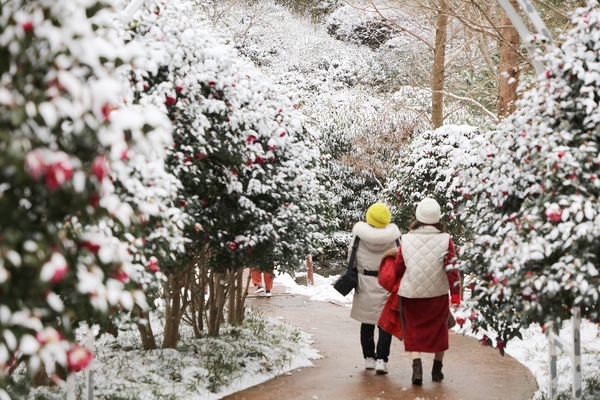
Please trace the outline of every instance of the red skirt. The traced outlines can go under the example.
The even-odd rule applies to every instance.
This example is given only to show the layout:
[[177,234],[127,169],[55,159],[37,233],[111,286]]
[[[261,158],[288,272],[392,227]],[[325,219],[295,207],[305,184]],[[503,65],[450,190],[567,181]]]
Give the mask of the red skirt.
[[428,298],[408,298],[402,297],[403,319],[404,324],[403,328],[405,350],[418,352],[433,353],[444,351],[449,349],[448,334],[449,295],[443,295],[438,297]]

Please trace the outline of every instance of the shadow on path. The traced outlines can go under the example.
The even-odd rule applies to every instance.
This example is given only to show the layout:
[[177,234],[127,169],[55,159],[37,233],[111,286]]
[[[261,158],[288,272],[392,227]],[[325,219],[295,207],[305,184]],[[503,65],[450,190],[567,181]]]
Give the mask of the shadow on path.
[[476,339],[451,332],[450,337],[450,350],[446,353],[443,370],[446,378],[440,383],[431,381],[431,370],[433,354],[423,354],[424,381],[422,386],[412,386],[411,381],[412,370],[410,355],[404,351],[404,346],[397,338],[393,339],[387,375],[377,375],[372,371],[365,371],[359,339],[360,324],[349,317],[349,309],[335,304],[308,300],[305,296],[283,294],[284,287],[275,287],[273,298],[253,297],[247,299],[247,305],[273,317],[282,317],[287,322],[313,335],[314,346],[324,358],[313,361],[314,367],[295,370],[289,375],[280,376],[264,383],[226,397],[227,400],[346,400],[387,399],[402,400],[407,399],[492,400],[531,399],[537,387],[534,377],[526,367],[508,355],[502,357],[497,350],[482,346]]

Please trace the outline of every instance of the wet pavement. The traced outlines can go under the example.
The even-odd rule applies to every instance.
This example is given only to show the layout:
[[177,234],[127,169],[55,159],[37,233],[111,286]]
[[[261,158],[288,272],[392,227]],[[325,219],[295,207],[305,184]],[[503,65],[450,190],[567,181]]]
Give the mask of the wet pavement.
[[477,339],[450,332],[450,350],[446,352],[443,370],[446,378],[441,382],[431,382],[431,369],[434,354],[422,354],[424,375],[423,386],[415,386],[411,384],[412,369],[410,355],[404,351],[403,343],[393,338],[387,375],[376,375],[374,371],[365,371],[359,339],[360,323],[350,318],[350,309],[336,304],[309,300],[305,296],[285,294],[285,287],[275,285],[273,297],[268,299],[261,296],[250,296],[247,300],[247,305],[274,317],[282,317],[286,322],[298,327],[311,334],[314,341],[312,347],[318,350],[324,358],[313,360],[314,367],[293,370],[291,374],[280,376],[264,383],[226,397],[227,400],[347,400],[387,399],[402,400],[408,399],[489,400],[531,399],[537,388],[535,378],[527,368],[508,355],[502,357],[497,350],[479,345]]

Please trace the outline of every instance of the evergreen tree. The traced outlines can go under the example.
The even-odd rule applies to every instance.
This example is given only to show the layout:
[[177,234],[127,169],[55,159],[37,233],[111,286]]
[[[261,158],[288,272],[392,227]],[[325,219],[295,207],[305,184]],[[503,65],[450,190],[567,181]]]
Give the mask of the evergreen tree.
[[498,347],[502,349],[507,341],[519,335],[519,328],[538,323],[543,326],[552,322],[557,330],[563,320],[570,318],[572,307],[581,307],[582,316],[596,322],[600,320],[599,307],[600,268],[598,242],[600,235],[600,183],[597,179],[600,167],[599,92],[598,66],[600,61],[597,50],[600,36],[600,13],[595,2],[590,6],[575,13],[573,17],[574,28],[565,34],[563,45],[545,57],[547,68],[545,75],[539,77],[535,88],[525,93],[516,113],[489,134],[492,149],[478,173],[466,173],[462,179],[472,184],[471,196],[478,210],[468,222],[476,237],[464,246],[464,269],[476,276],[471,288],[476,312],[472,317],[475,329],[491,329],[497,333]]
[[400,160],[391,172],[387,187],[384,192],[385,197],[392,208],[393,218],[400,228],[406,230],[409,225],[415,218],[415,212],[418,202],[427,197],[433,198],[440,204],[442,212],[442,222],[446,224],[448,231],[453,237],[456,243],[460,244],[466,234],[464,230],[464,221],[468,208],[472,205],[468,191],[463,191],[461,182],[458,176],[458,171],[471,166],[473,160],[469,153],[472,144],[481,140],[475,127],[467,126],[459,126],[447,125],[432,131],[425,131],[416,135],[410,143],[404,147]]
[[[0,12],[0,206],[4,211],[0,215],[0,394],[9,389],[14,398],[24,394],[11,384],[10,372],[19,363],[25,363],[31,375],[41,370],[64,378],[63,371],[74,372],[85,367],[93,355],[75,342],[75,330],[81,322],[99,325],[102,331],[114,330],[113,317],[136,306],[144,309],[148,307],[144,290],[162,277],[155,264],[146,267],[146,257],[138,251],[142,244],[129,234],[139,222],[160,215],[160,192],[168,188],[164,174],[152,175],[148,169],[134,167],[140,158],[150,157],[152,148],[163,148],[170,140],[170,122],[152,106],[132,106],[126,102],[131,93],[124,77],[129,63],[144,53],[138,46],[124,43],[111,26],[113,15],[103,2],[84,3],[59,0],[1,2]],[[145,228],[155,233],[154,225]]]

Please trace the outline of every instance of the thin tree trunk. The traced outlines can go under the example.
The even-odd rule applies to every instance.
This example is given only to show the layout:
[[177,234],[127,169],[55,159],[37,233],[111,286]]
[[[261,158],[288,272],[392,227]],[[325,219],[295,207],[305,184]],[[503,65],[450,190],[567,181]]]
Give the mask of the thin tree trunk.
[[[501,21],[499,29],[506,42],[500,42],[500,74],[499,83],[497,112],[499,117],[503,117],[514,112],[517,98],[517,88],[519,79],[520,71],[518,63],[520,58],[513,48],[518,47],[519,41],[519,36],[517,31],[511,22],[506,13],[502,13]],[[511,5],[518,11],[519,8],[516,0],[510,0]]]
[[180,273],[171,273],[168,278],[168,286],[166,289],[168,294],[165,313],[165,323],[163,348],[175,348],[177,344],[179,336],[179,327],[182,315],[181,298],[182,281]]
[[234,325],[238,325],[243,322],[245,313],[245,302],[247,294],[247,288],[249,284],[251,275],[249,274],[245,286],[243,283],[243,275],[244,269],[239,270],[234,272],[230,272],[231,276],[230,281],[229,295],[228,304],[229,302],[228,311],[228,323]]
[[135,322],[141,337],[143,348],[146,350],[153,350],[157,348],[154,335],[151,327],[148,313],[144,313],[142,309],[136,306],[134,311],[138,318],[147,320],[147,325],[140,322]]
[[431,118],[434,129],[443,125],[443,105],[444,95],[443,95],[445,76],[445,64],[448,18],[448,5],[446,0],[439,0],[438,4],[435,45],[434,52],[434,56],[431,85],[432,89],[432,114]]
[[208,315],[207,320],[207,324],[208,334],[214,336],[218,335],[221,324],[224,322],[224,308],[227,298],[227,294],[228,286],[225,280],[228,277],[222,273],[216,273],[213,268],[209,273],[209,297],[207,305],[207,311]]

